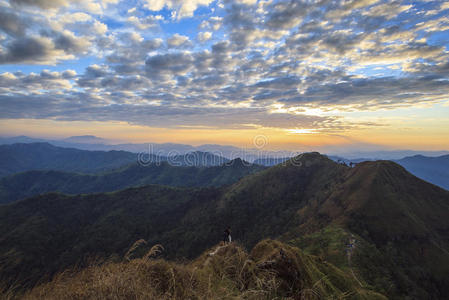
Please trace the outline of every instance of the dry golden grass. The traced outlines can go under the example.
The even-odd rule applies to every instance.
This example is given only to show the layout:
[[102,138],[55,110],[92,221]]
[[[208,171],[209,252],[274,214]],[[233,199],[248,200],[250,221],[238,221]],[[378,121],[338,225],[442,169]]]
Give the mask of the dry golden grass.
[[124,256],[125,260],[129,261],[132,260],[134,255],[135,255],[137,250],[146,245],[147,245],[147,242],[143,239],[139,239],[133,244]]
[[[369,291],[366,293],[353,288],[351,278],[342,274],[333,274],[334,279],[340,286],[338,287],[320,271],[314,258],[302,254],[298,249],[267,239],[258,244],[249,255],[242,247],[234,243],[224,246],[218,246],[206,252],[195,260],[187,264],[175,263],[156,258],[163,249],[161,245],[156,245],[140,258],[131,259],[132,253],[145,243],[141,241],[136,242],[127,253],[123,262],[94,265],[85,269],[66,271],[58,275],[49,283],[37,287],[25,294],[21,299],[28,300],[44,300],[107,299],[113,300],[125,299],[241,299],[384,299],[379,295]],[[342,287],[350,290],[342,292]]]

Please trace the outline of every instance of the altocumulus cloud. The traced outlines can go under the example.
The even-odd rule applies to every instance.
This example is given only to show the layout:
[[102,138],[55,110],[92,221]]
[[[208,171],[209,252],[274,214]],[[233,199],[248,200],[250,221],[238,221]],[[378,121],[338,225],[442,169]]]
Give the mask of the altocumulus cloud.
[[[2,0],[0,4],[0,62],[6,70],[0,74],[0,118],[48,118],[60,120],[115,120],[151,126],[177,127],[194,126],[230,128],[313,128],[339,132],[348,128],[377,125],[349,123],[335,116],[305,114],[308,109],[366,111],[382,108],[387,109],[446,101],[449,90],[448,44],[449,6],[443,1],[419,1],[413,2],[370,0],[363,1],[231,0],[150,0],[140,1],[96,0]],[[91,63],[79,71],[68,70],[49,71],[50,66],[84,62],[87,57]],[[23,63],[42,67],[41,72],[25,73],[17,71]]]

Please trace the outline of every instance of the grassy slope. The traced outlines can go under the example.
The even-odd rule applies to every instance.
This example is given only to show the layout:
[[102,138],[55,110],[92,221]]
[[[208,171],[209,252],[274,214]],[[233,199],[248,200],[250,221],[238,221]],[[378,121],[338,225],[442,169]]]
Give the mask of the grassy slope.
[[138,258],[128,262],[108,263],[98,266],[93,266],[78,273],[67,273],[56,277],[51,283],[40,286],[25,295],[23,299],[176,299],[272,299],[277,298],[304,299],[386,299],[385,297],[369,289],[361,288],[353,278],[332,265],[312,256],[302,253],[299,249],[271,240],[264,240],[256,245],[249,254],[236,244],[215,247],[194,260],[185,264],[178,264],[158,259]]
[[[307,229],[320,222],[342,226],[352,233],[357,234],[362,246],[355,258],[362,276],[379,289],[394,294],[407,294],[417,298],[425,299],[431,297],[438,298],[449,292],[447,288],[449,272],[449,215],[449,192],[420,180],[407,172],[400,166],[388,161],[364,162],[348,172],[344,180],[326,201],[315,207],[311,206],[301,212],[301,217],[306,220],[295,234],[308,233]],[[323,239],[329,244],[334,237],[322,233],[316,241]],[[332,259],[332,255],[326,256]]]
[[204,186],[215,186],[228,185],[233,183],[245,176],[259,171],[265,168],[257,165],[244,165],[240,160],[236,160],[221,166],[205,167],[181,167],[173,166],[165,162],[143,166],[136,164],[102,174],[94,175],[71,173],[56,171],[30,171],[6,177],[0,179],[0,203],[5,203],[44,193],[53,192],[59,192],[67,194],[98,193],[103,192],[110,192],[136,186],[141,186],[151,184],[158,184],[174,186],[191,186],[195,187]]

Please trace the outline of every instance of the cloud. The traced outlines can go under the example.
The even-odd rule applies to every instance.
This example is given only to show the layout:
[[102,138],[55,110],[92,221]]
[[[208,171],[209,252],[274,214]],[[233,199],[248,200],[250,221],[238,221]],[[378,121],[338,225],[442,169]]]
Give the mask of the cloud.
[[220,29],[222,25],[223,21],[223,18],[218,16],[213,16],[206,20],[204,20],[202,21],[199,27],[201,29],[208,29],[216,31]]
[[90,42],[85,38],[76,37],[74,34],[68,31],[64,31],[66,32],[55,34],[54,43],[55,49],[60,49],[67,53],[74,53],[76,54],[81,53],[85,53],[89,47],[90,46]]
[[[161,126],[171,128],[180,127],[184,128],[202,126],[210,128],[229,128],[233,129],[266,127],[273,128],[310,128],[320,126],[329,126],[332,122],[338,126],[343,126],[337,118],[321,117],[305,115],[292,115],[284,113],[270,113],[266,109],[256,108],[222,108],[156,105],[138,105],[126,103],[110,103],[106,106],[103,100],[97,99],[88,94],[69,95],[57,98],[50,98],[40,95],[24,96],[17,94],[6,96],[0,96],[0,100],[4,108],[0,113],[0,118],[27,118],[78,121],[123,121],[146,126]],[[22,108],[30,100],[32,101],[29,112],[25,112]],[[119,97],[124,95],[114,95]]]
[[370,9],[363,13],[363,15],[367,16],[382,17],[387,19],[387,20],[391,19],[401,13],[404,12],[408,11],[413,6],[411,5],[402,5],[397,2],[395,2],[390,3],[384,3],[371,7]]
[[171,53],[159,55],[155,55],[148,57],[145,62],[146,68],[146,73],[148,77],[154,78],[158,78],[162,76],[166,76],[170,78],[175,75],[184,75],[192,68],[193,58],[190,54],[182,52],[178,52],[176,53]]
[[6,51],[0,54],[0,64],[6,64],[19,63],[24,62],[34,64],[32,63],[54,62],[55,57],[58,56],[63,55],[63,51],[55,49],[55,45],[51,39],[43,37],[23,37],[15,40],[6,46]]
[[83,9],[90,13],[95,14],[102,14],[103,12],[103,8],[100,3],[94,2],[94,0],[82,0],[78,2],[77,1],[77,5],[81,6]]
[[64,6],[68,5],[69,1],[67,0],[9,0],[12,5],[24,6],[22,5],[29,6],[34,6],[39,7],[44,9],[60,7],[60,6]]
[[118,39],[114,41],[114,45],[113,47],[117,50],[107,56],[106,58],[109,63],[132,67],[132,65],[139,64],[144,64],[146,58],[148,53],[155,51],[162,47],[163,41],[161,38],[137,40],[133,38],[131,33],[125,33],[120,35]]
[[168,47],[173,48],[183,48],[188,47],[192,45],[188,37],[183,35],[178,34],[174,34],[174,35],[167,39],[167,43]]
[[107,32],[108,28],[107,25],[96,20],[95,20],[93,24],[92,25],[92,32],[95,34],[99,35],[103,35]]
[[0,11],[0,30],[1,30],[10,35],[15,36],[23,36],[28,25],[23,19],[16,14],[5,10],[6,11]]
[[167,9],[172,10],[172,19],[179,19],[187,17],[192,17],[195,12],[199,6],[207,6],[214,1],[212,0],[143,0],[147,3],[143,6],[147,9],[154,11],[159,11],[166,7]]
[[308,12],[309,8],[309,4],[307,2],[293,1],[282,1],[278,2],[274,2],[270,7],[268,11],[268,15],[266,23],[269,28],[278,29],[289,29],[298,25],[303,21],[304,16],[306,16]]
[[62,77],[66,79],[71,79],[75,78],[77,74],[76,71],[72,70],[68,69],[70,70],[66,70],[62,73]]
[[382,108],[394,108],[404,106],[408,106],[420,103],[435,103],[445,99],[449,89],[449,81],[441,82],[439,78],[422,76],[413,79],[407,78],[400,78],[384,77],[371,79],[359,78],[354,78],[346,82],[331,83],[311,86],[296,95],[279,99],[279,102],[294,106],[298,104],[304,104],[316,107],[330,105],[343,105],[347,106],[351,109],[366,110],[376,110]]
[[86,13],[82,12],[78,12],[74,13],[70,13],[63,15],[60,19],[60,21],[65,23],[69,23],[86,22],[92,20],[92,16]]
[[69,80],[73,78],[77,74],[73,71],[66,71],[62,73],[56,72],[52,72],[48,70],[44,70],[39,74],[32,73],[27,75],[20,73],[13,74],[8,72],[0,74],[0,90],[5,93],[35,94],[40,94],[42,90],[52,90],[56,91],[63,90],[68,90],[72,88],[72,85]]
[[159,27],[159,22],[163,20],[164,19],[161,15],[154,16],[153,17],[152,15],[141,18],[135,16],[131,16],[127,18],[127,21],[133,25],[136,28],[140,30],[145,30],[149,28],[151,28],[155,29]]
[[198,40],[201,42],[205,42],[211,39],[212,37],[212,32],[207,32],[208,31],[204,32],[200,32],[198,35]]
[[102,78],[108,76],[106,75],[110,75],[110,69],[105,65],[101,65],[93,64],[86,68],[85,73],[77,79],[77,84],[81,87],[96,87]]
[[282,89],[291,88],[296,86],[302,81],[298,78],[293,76],[288,76],[284,77],[280,77],[275,79],[261,81],[256,84],[255,85],[256,88],[265,88]]

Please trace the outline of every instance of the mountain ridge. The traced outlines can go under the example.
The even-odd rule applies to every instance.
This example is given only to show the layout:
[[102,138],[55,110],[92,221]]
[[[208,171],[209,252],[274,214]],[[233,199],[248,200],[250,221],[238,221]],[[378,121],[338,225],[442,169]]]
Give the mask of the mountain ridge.
[[445,155],[437,157],[431,157],[420,155],[414,155],[416,156],[406,157],[395,161],[407,169],[408,171],[425,180],[448,190],[449,190],[449,155]]
[[172,155],[168,157],[164,156],[159,156],[151,152],[138,154],[124,151],[110,150],[112,151],[93,151],[70,148],[59,147],[48,143],[19,143],[10,145],[0,145],[0,177],[26,171],[35,170],[52,170],[69,172],[88,173],[98,173],[113,170],[134,163],[138,163],[142,165],[164,162],[165,161],[178,166],[217,166],[229,161],[229,160],[211,153],[196,151],[183,154]]
[[[353,234],[360,243],[354,259],[356,272],[377,290],[396,299],[409,295],[423,299],[431,297],[437,298],[447,292],[449,265],[449,192],[418,179],[393,162],[367,162],[352,168],[338,164],[317,153],[308,153],[244,178],[229,187],[199,189],[150,186],[106,194],[69,196],[54,194],[43,195],[0,207],[0,236],[4,236],[0,244],[1,280],[21,280],[23,264],[27,263],[27,278],[41,276],[39,268],[44,268],[49,275],[70,266],[89,253],[104,256],[121,255],[130,244],[141,237],[147,239],[149,244],[163,244],[169,257],[194,257],[220,240],[223,228],[231,225],[233,236],[249,249],[265,238],[276,238],[289,243],[301,236],[316,234],[322,238],[321,230],[333,226],[341,226],[349,235]],[[28,240],[32,240],[43,249],[51,248],[52,253],[39,253],[41,266],[34,258]],[[344,250],[340,249],[340,261],[346,257]],[[51,242],[45,238],[51,231],[53,237]],[[41,230],[37,235],[35,227]],[[13,210],[16,218],[11,217]]]
[[[175,157],[170,163],[166,161],[156,162],[146,165],[132,164],[99,174],[88,174],[64,172],[51,170],[40,171],[36,170],[20,173],[0,178],[0,203],[6,203],[48,192],[59,192],[67,194],[79,194],[109,192],[117,191],[127,188],[155,184],[184,187],[219,186],[232,184],[244,176],[263,170],[265,167],[247,163],[239,159],[230,161],[218,166],[201,167],[195,166],[183,166],[175,163],[180,159]],[[198,160],[198,164],[203,163]],[[192,165],[196,163],[191,161]]]

